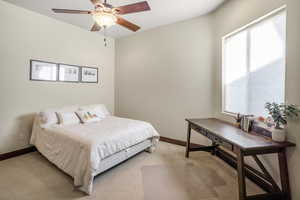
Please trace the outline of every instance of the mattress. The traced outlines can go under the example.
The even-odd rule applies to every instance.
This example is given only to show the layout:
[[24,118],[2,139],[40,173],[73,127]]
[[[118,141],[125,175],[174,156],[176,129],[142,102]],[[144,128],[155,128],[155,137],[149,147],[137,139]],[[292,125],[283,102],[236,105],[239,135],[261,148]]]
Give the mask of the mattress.
[[130,147],[133,147],[146,141],[150,141],[150,145],[144,148],[154,148],[158,142],[159,138],[159,135],[152,125],[146,122],[109,116],[99,122],[89,123],[90,124],[60,125],[55,125],[45,128],[41,128],[39,124],[39,118],[37,117],[34,125],[31,140],[31,144],[35,145],[40,152],[50,161],[65,172],[74,178],[74,185],[81,190],[88,194],[92,194],[93,179],[97,174],[105,170],[104,161],[109,162],[108,160],[115,154],[126,151],[129,151]]

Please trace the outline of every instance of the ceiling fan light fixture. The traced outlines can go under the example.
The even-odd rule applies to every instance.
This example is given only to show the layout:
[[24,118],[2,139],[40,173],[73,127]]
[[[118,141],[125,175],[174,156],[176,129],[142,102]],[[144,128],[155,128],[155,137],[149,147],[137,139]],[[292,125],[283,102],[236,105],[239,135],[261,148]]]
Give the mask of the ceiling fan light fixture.
[[113,13],[105,12],[98,12],[93,14],[93,18],[94,20],[99,26],[108,28],[109,27],[116,24],[117,18]]

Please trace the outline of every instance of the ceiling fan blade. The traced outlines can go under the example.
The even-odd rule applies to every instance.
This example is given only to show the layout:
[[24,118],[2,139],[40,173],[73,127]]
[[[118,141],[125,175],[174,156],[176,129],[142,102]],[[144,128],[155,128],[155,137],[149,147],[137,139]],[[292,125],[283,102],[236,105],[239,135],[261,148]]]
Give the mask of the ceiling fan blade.
[[143,2],[136,3],[128,5],[118,7],[118,8],[115,9],[118,10],[118,14],[126,14],[145,11],[151,10],[149,4],[148,5],[147,1],[143,1]]
[[92,28],[91,30],[92,32],[96,32],[101,30],[101,27],[96,23],[95,23]]
[[118,17],[116,23],[130,30],[135,32],[140,29],[140,27],[120,17]]
[[103,3],[102,2],[101,0],[90,0],[92,4],[96,5],[95,6]]
[[61,13],[76,14],[91,14],[91,11],[83,10],[77,10],[63,9],[51,9],[56,13]]

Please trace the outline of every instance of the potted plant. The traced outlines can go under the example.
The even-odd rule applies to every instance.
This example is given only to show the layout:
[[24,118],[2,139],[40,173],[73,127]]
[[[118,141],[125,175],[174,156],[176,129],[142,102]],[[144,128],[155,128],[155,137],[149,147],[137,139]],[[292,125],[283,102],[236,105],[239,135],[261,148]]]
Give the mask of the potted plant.
[[273,127],[272,134],[272,138],[274,141],[281,142],[285,141],[286,135],[286,130],[287,120],[290,118],[297,118],[300,111],[297,107],[297,106],[290,104],[283,104],[285,103],[280,104],[274,103],[268,103],[270,102],[266,103],[265,107],[269,114],[272,118],[274,122],[275,126]]

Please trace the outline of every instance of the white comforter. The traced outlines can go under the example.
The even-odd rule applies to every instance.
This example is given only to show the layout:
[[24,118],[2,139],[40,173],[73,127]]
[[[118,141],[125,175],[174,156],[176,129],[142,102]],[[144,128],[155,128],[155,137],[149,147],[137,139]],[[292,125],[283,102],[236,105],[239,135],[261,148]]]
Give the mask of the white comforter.
[[91,195],[94,175],[97,175],[97,171],[102,160],[116,153],[148,139],[151,139],[154,148],[159,140],[159,135],[151,124],[145,122],[110,116],[99,122],[84,124],[69,125],[65,126],[57,125],[46,128],[40,128],[39,123],[38,116],[35,122],[31,139],[31,144],[35,145],[37,148],[45,157],[74,178],[74,185],[79,187],[79,189]]

